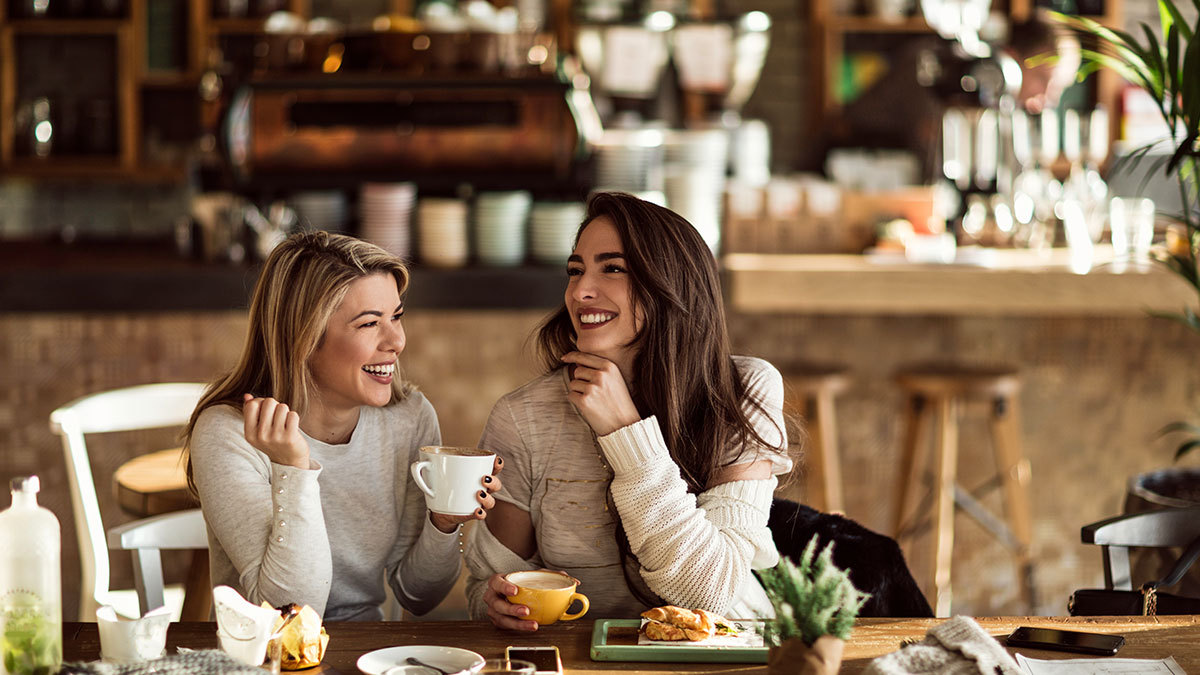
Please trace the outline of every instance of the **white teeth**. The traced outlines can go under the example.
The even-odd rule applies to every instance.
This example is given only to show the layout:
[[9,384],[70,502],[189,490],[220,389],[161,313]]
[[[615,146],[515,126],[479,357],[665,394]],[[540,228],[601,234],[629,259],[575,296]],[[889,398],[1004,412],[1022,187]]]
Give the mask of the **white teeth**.
[[596,324],[608,321],[616,317],[616,315],[611,313],[593,313],[589,314],[584,314],[580,316],[580,322],[586,324]]
[[380,376],[389,376],[394,372],[395,364],[380,365],[372,365],[362,366],[364,371],[370,374]]

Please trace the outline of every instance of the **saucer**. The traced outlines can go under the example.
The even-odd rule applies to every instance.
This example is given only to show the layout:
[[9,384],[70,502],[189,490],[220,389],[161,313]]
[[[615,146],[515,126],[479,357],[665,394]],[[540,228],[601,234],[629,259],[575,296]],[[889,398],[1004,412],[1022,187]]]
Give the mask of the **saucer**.
[[483,657],[475,652],[458,648],[438,646],[398,646],[376,650],[363,654],[357,661],[358,670],[367,675],[381,675],[390,668],[401,665],[406,665],[406,658],[413,657],[423,662],[452,672],[456,670],[474,673],[481,669],[485,662]]

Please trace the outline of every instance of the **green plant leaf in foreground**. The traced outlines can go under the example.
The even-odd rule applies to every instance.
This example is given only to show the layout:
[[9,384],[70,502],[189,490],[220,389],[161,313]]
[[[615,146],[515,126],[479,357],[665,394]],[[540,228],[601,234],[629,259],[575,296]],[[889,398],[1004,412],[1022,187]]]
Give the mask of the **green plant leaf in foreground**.
[[758,572],[763,587],[774,608],[775,618],[764,622],[764,638],[768,645],[777,646],[787,639],[799,638],[810,646],[822,635],[832,635],[844,640],[848,637],[860,609],[870,596],[859,591],[854,587],[847,572],[837,567],[832,560],[833,546],[832,541],[817,555],[818,538],[814,536],[805,547],[798,564],[784,556],[774,568]]

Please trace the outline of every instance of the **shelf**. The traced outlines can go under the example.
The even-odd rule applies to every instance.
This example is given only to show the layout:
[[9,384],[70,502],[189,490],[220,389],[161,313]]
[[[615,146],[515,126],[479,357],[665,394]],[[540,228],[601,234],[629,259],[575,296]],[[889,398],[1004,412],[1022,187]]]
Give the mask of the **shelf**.
[[125,26],[128,21],[120,19],[19,19],[3,23],[5,27],[18,35],[117,35]]
[[834,16],[828,21],[827,28],[830,32],[841,33],[860,33],[899,34],[930,33],[934,32],[921,16],[908,17],[901,21],[892,21],[870,16]]
[[0,177],[20,177],[53,180],[107,180],[147,184],[169,184],[181,182],[188,175],[184,167],[150,165],[131,168],[122,164],[120,158],[103,156],[91,157],[75,157],[65,156],[41,159],[24,157],[17,157],[6,165],[0,165]]
[[[96,312],[103,311],[160,312],[245,310],[261,266],[181,259],[170,240],[92,240],[65,244],[48,241],[8,240],[0,250],[0,312]],[[411,310],[551,310],[562,303],[565,278],[562,266],[524,266],[505,268],[474,266],[457,269],[436,269],[417,264],[410,267],[411,283],[404,303]]]
[[139,83],[143,88],[175,89],[192,88],[198,86],[200,77],[193,73],[173,71],[149,71],[142,76]]
[[221,19],[213,19],[208,23],[207,28],[210,33],[225,34],[256,34],[265,33],[265,19],[261,18],[225,18]]

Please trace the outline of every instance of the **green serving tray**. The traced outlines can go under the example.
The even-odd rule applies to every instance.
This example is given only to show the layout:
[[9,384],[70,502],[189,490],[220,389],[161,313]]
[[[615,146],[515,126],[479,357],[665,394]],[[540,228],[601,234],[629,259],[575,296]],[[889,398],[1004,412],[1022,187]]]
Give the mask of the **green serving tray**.
[[[669,662],[750,663],[759,664],[767,662],[768,647],[740,647],[696,645],[692,646],[638,645],[636,634],[642,622],[637,619],[601,619],[594,622],[590,654],[592,661]],[[630,644],[610,644],[610,630],[615,628]],[[751,622],[758,626],[761,633],[761,622]]]

